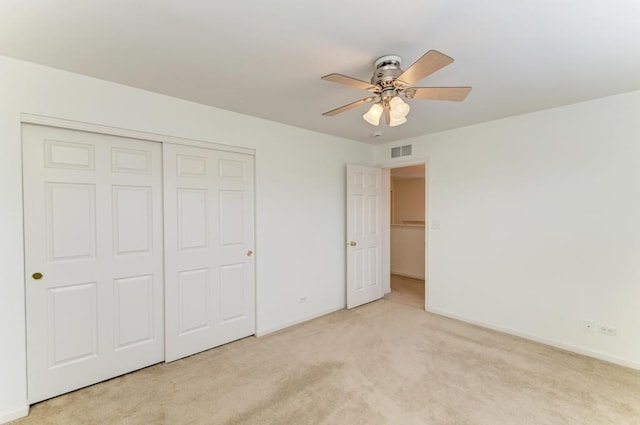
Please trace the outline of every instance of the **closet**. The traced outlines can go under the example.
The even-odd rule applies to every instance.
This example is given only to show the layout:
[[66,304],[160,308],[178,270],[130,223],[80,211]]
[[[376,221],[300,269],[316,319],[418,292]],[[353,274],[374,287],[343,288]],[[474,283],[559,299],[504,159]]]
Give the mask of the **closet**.
[[169,361],[229,342],[255,333],[255,316],[253,155],[41,125],[23,124],[23,160],[28,389],[29,402],[33,403],[163,361]]

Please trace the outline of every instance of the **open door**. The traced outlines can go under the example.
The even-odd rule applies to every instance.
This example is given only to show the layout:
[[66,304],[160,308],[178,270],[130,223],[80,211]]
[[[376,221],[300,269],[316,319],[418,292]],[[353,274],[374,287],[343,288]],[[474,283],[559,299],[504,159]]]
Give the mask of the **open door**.
[[381,298],[383,294],[381,279],[382,227],[382,201],[383,193],[382,170],[380,169],[348,164],[347,169],[347,302],[347,308],[352,308]]

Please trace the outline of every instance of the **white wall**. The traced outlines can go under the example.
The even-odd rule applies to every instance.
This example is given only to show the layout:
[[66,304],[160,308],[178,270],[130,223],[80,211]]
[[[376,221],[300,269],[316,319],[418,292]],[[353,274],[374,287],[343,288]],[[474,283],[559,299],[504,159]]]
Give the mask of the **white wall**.
[[425,227],[417,225],[407,225],[397,224],[390,226],[390,243],[391,259],[390,264],[391,274],[405,276],[417,279],[425,280]]
[[[26,389],[22,213],[20,112],[252,148],[256,150],[256,206],[257,210],[256,259],[258,303],[258,332],[263,333],[345,306],[345,266],[344,253],[345,227],[345,162],[371,165],[374,149],[364,144],[328,136],[193,103],[7,58],[0,58],[0,222],[0,423],[24,413],[26,406]],[[305,296],[308,302],[300,305],[299,298]]]
[[[421,137],[379,147],[376,153],[377,164],[392,164],[389,154],[390,146],[413,143],[413,158],[428,158],[429,221],[439,220],[441,229],[428,231],[428,310],[500,329],[634,367],[640,368],[640,91],[616,96]],[[618,327],[617,337],[587,333],[582,329],[583,318]]]
[[394,224],[403,224],[407,221],[425,221],[425,178],[397,178],[392,180],[393,200],[393,211],[392,215]]

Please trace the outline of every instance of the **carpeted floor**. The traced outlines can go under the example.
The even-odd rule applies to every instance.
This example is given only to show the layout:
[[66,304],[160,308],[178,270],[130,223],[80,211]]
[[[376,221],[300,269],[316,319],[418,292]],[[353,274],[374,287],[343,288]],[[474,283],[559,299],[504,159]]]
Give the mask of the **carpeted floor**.
[[425,303],[425,281],[413,278],[396,275],[391,274],[390,279],[391,292],[385,295],[385,298],[392,301],[419,308],[424,309]]
[[427,313],[420,309],[383,299],[350,311],[345,310],[260,338],[249,338],[172,363],[158,365],[34,405],[29,416],[15,424],[222,424],[296,424],[484,425],[611,424],[640,424],[640,371],[628,369]]

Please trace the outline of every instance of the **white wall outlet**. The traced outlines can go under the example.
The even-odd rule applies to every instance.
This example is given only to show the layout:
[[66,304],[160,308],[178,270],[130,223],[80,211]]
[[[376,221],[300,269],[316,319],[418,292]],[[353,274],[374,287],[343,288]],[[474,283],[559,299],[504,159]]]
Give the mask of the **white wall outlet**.
[[301,297],[299,300],[299,301],[301,304],[306,303],[307,299],[307,297]]
[[595,333],[596,324],[594,321],[585,319],[583,322],[583,328],[585,332],[591,333]]
[[598,331],[603,334],[611,336],[616,336],[617,334],[617,328],[613,326],[602,324],[601,323],[598,327]]
[[441,226],[440,219],[432,219],[431,222],[431,229],[434,230],[440,230]]

